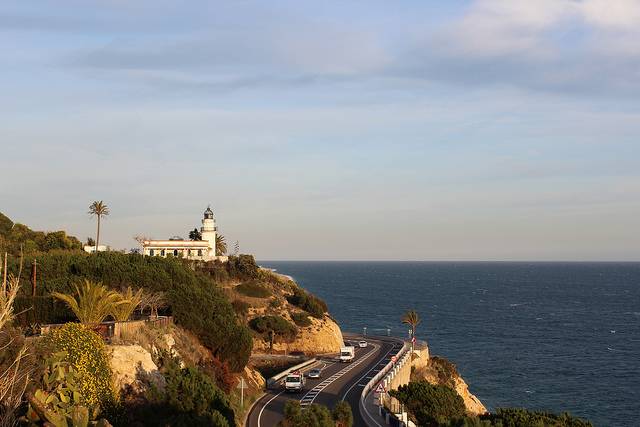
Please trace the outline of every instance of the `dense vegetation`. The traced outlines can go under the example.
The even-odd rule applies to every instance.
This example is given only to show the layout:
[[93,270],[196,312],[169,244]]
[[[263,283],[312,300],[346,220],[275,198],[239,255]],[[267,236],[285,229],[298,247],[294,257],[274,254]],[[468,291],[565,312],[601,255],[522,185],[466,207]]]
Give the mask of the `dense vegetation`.
[[23,254],[30,254],[39,251],[46,251],[58,249],[81,249],[82,245],[78,239],[72,236],[68,236],[64,231],[44,232],[32,230],[23,224],[15,223],[8,218],[4,214],[0,213],[0,248],[4,254],[5,250],[9,255],[18,256],[22,247]]
[[322,318],[324,314],[329,310],[325,302],[319,298],[307,292],[303,289],[296,286],[293,290],[293,294],[287,298],[288,302],[306,311],[313,316],[317,318]]
[[[127,286],[165,293],[170,303],[165,314],[173,314],[175,321],[198,336],[203,344],[211,350],[221,361],[227,361],[232,371],[239,371],[246,365],[252,346],[251,331],[238,321],[231,303],[208,275],[192,270],[183,260],[109,252],[92,254],[76,251],[53,250],[47,253],[38,254],[38,282],[35,299],[25,289],[16,302],[16,312],[32,309],[19,317],[24,326],[29,323],[58,323],[75,318],[61,302],[54,301],[51,292],[74,293],[76,284],[85,279],[99,281],[110,288],[119,289]],[[229,277],[236,274],[249,275],[252,257],[244,256],[239,268],[235,258],[230,264],[227,271],[225,264],[220,264],[217,268]],[[11,257],[9,270],[18,273],[18,260]],[[29,283],[30,271],[25,269],[22,277],[23,283]],[[30,265],[34,255],[25,255],[24,265]],[[257,267],[253,261],[255,275]]]
[[62,361],[70,363],[77,374],[78,382],[78,391],[82,397],[81,403],[90,409],[99,406],[103,408],[112,406],[117,398],[112,383],[112,373],[105,345],[101,337],[97,334],[80,323],[68,323],[60,328],[53,331],[47,338],[47,346],[53,352],[65,352]]
[[211,376],[202,370],[194,367],[181,368],[180,360],[164,352],[157,362],[166,382],[166,386],[162,389],[152,386],[150,392],[146,395],[147,401],[143,404],[132,404],[127,407],[127,418],[123,425],[138,425],[184,427],[227,427],[235,425],[235,416],[234,411],[226,394],[215,383]]
[[285,404],[284,415],[284,419],[279,423],[279,427],[351,427],[353,424],[353,417],[350,405],[344,401],[338,402],[332,411],[325,406],[316,404],[310,405],[303,411],[299,401],[295,400],[290,400]]
[[261,316],[253,319],[249,322],[249,326],[259,334],[260,334],[267,340],[272,330],[274,335],[285,341],[290,341],[294,339],[297,333],[297,328],[287,320],[279,316]]
[[307,314],[307,313],[300,312],[296,312],[291,314],[292,319],[297,326],[302,327],[306,327],[311,325],[312,323]]
[[496,412],[475,417],[466,416],[464,401],[453,389],[443,385],[432,385],[425,381],[411,382],[389,393],[404,404],[411,417],[419,426],[432,427],[591,427],[591,423],[565,413],[560,415],[514,408],[504,409],[498,409]]
[[260,298],[267,298],[271,296],[271,291],[267,287],[260,283],[256,281],[251,281],[242,283],[235,288],[237,292],[243,295],[251,297]]
[[464,417],[466,408],[462,397],[454,390],[448,387],[440,385],[432,385],[425,381],[420,381],[401,386],[396,390],[390,391],[390,395],[394,397],[406,406],[407,410],[413,417],[419,426],[437,426],[446,423],[450,419],[460,418]]

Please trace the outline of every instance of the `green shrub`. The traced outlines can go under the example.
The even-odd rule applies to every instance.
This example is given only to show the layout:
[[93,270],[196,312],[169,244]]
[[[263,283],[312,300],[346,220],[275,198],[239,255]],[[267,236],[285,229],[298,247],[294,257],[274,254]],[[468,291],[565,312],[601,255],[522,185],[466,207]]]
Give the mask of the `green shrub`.
[[246,316],[248,313],[249,309],[251,306],[250,304],[244,301],[240,300],[235,300],[232,302],[232,306],[235,312],[240,316]]
[[90,411],[83,403],[83,397],[80,391],[78,374],[70,363],[65,361],[67,354],[59,351],[47,359],[40,386],[29,398],[29,405],[26,416],[31,425],[39,425],[45,423],[56,426],[65,426],[69,425],[78,426],[86,425],[97,417],[99,408],[94,408]]
[[235,289],[236,291],[246,296],[258,298],[267,298],[271,296],[271,292],[268,288],[261,284],[255,281],[251,281],[249,282],[245,282],[239,285]]
[[64,362],[69,362],[76,374],[78,390],[82,397],[81,403],[91,409],[98,407],[109,408],[115,404],[116,396],[112,381],[112,373],[108,356],[102,338],[82,324],[76,323],[68,323],[60,328],[53,330],[48,338],[49,348],[54,352],[65,352]]
[[456,391],[448,387],[440,385],[432,385],[425,381],[411,382],[407,385],[402,385],[396,390],[389,391],[390,395],[396,398],[402,403],[406,405],[408,411],[415,420],[418,425],[425,426],[435,426],[449,422],[450,419],[462,418],[465,414],[466,408],[463,400]]
[[[189,415],[200,420],[200,425],[227,425],[231,426],[235,425],[235,416],[227,397],[215,384],[212,379],[197,369],[190,367],[181,369],[176,364],[172,364],[164,373],[166,381],[166,403],[178,412]],[[225,424],[219,422],[220,416],[225,420]],[[206,424],[207,420],[212,424]]]
[[56,323],[58,324],[73,321],[77,318],[65,303],[50,296],[39,296],[33,297],[24,295],[20,295],[16,299],[14,303],[15,312],[18,313],[17,317],[17,323],[24,326],[31,325],[36,323],[41,324]]
[[230,256],[227,263],[225,263],[229,276],[233,278],[237,278],[245,280],[255,279],[260,276],[260,272],[259,267],[256,263],[254,257],[251,255],[242,254],[237,256]]
[[297,326],[302,327],[307,327],[311,325],[312,323],[307,314],[305,313],[297,312],[291,314],[292,319]]
[[288,302],[306,311],[313,316],[321,319],[328,310],[328,308],[325,302],[319,298],[307,292],[303,288],[296,287],[293,292],[293,294],[287,297]]
[[295,400],[290,400],[286,402],[284,410],[284,419],[277,425],[280,427],[307,427],[311,426],[318,427],[351,427],[353,424],[353,417],[350,405],[346,402],[339,402],[331,412],[325,405],[312,404],[303,411],[299,401]]
[[307,427],[311,426],[318,427],[335,427],[335,423],[333,419],[332,414],[327,407],[316,404],[309,405],[303,412],[299,401],[295,400],[290,400],[285,404],[284,413],[284,419],[277,425],[281,427]]
[[335,406],[332,412],[333,418],[335,422],[336,427],[353,427],[353,417],[352,410],[349,404],[345,401],[339,401]]
[[269,307],[273,309],[275,309],[279,308],[282,304],[281,300],[276,297],[273,297],[269,302]]
[[483,421],[490,421],[492,426],[513,427],[528,426],[535,427],[592,427],[591,423],[566,413],[558,415],[539,411],[529,411],[525,409],[513,408],[500,408],[494,413],[478,417]]
[[275,335],[287,341],[295,339],[297,332],[296,327],[285,319],[280,316],[261,316],[253,319],[249,322],[249,326],[258,333],[266,337],[272,330]]

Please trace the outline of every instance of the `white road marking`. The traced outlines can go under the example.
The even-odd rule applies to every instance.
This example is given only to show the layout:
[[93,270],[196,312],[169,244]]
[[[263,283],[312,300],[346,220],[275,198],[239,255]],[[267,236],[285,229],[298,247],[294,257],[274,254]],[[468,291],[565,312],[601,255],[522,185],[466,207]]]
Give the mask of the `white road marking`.
[[[370,374],[377,366],[375,366],[372,368],[367,372],[356,382],[346,391],[342,398],[342,401],[344,401],[346,397],[353,388],[357,384]],[[394,346],[384,355],[382,359],[385,359],[395,348],[395,346]]]
[[261,417],[265,408],[275,399],[281,395],[285,391],[281,391],[281,392],[272,397],[261,409],[259,413],[257,422],[258,426],[259,427],[260,427],[261,423]]
[[[363,362],[368,359],[375,353],[376,347],[373,343],[372,345],[374,349],[365,356],[360,358],[356,361],[351,363],[346,367],[333,375],[321,383],[317,385],[311,390],[305,394],[301,400],[301,406],[311,405],[320,392],[348,372],[356,367]],[[309,401],[309,396],[311,398]]]

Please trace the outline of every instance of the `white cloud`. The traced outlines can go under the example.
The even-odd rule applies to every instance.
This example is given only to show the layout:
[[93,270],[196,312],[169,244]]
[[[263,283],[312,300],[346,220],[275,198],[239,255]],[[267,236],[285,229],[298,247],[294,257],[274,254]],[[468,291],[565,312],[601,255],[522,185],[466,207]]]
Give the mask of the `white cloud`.
[[640,1],[636,0],[586,0],[580,3],[579,9],[585,21],[590,24],[598,28],[617,31],[624,31],[631,30],[636,32],[640,30]]

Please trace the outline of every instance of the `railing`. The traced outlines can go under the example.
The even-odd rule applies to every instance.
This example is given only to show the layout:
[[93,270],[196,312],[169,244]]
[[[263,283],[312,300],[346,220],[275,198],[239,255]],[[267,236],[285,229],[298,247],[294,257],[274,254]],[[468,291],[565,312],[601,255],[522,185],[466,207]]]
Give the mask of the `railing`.
[[[142,328],[146,324],[150,324],[154,326],[163,327],[168,326],[173,324],[173,318],[170,316],[157,316],[159,317],[141,320],[123,321],[111,321],[103,322],[92,329],[106,340],[116,337],[117,338],[124,338],[133,334]],[[60,328],[64,324],[49,324],[41,326],[41,333],[45,334],[54,329]]]
[[390,377],[388,374],[397,368],[401,368],[408,360],[410,363],[410,355],[409,351],[411,347],[410,343],[403,342],[403,346],[396,355],[396,362],[390,362],[369,381],[363,389],[361,396],[363,400],[368,393],[382,381],[385,388],[395,374],[394,371]]

